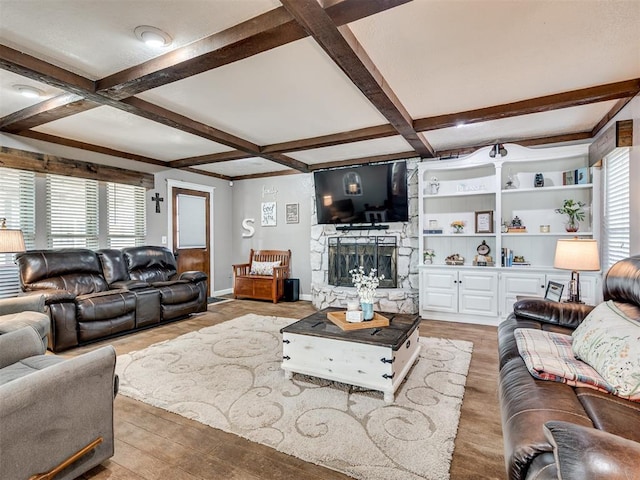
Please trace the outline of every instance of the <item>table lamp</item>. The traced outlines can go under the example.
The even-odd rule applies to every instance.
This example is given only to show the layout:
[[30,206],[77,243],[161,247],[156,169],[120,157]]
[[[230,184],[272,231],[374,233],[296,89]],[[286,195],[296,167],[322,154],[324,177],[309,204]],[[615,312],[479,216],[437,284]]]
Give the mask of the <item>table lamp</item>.
[[0,218],[0,253],[16,253],[25,251],[25,245],[22,231],[18,229],[8,229],[6,226],[6,218]]
[[568,302],[578,303],[582,303],[580,297],[580,290],[579,271],[596,271],[600,270],[600,266],[597,240],[573,238],[575,239],[561,239],[557,241],[554,263],[554,267],[560,269],[571,270],[571,280],[569,286],[569,293]]

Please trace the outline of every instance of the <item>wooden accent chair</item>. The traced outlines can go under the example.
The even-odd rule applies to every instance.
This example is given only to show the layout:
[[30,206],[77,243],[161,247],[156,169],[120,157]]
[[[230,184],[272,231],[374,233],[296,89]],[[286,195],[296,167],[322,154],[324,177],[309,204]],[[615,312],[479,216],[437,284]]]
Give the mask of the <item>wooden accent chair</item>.
[[284,280],[290,276],[290,264],[291,250],[255,250],[251,249],[249,263],[233,265],[233,294],[235,299],[240,297],[264,300],[270,300],[275,304],[284,294]]

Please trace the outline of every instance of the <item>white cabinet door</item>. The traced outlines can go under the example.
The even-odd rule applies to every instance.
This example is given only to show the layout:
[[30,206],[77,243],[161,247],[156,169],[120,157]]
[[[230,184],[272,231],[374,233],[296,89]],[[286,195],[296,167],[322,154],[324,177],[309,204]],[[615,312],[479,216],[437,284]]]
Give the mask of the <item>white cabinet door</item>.
[[501,274],[501,296],[502,300],[501,307],[501,317],[506,318],[513,310],[513,305],[516,301],[516,296],[521,296],[544,297],[546,285],[545,273],[510,272]]
[[498,276],[497,272],[470,272],[460,271],[458,283],[459,299],[459,313],[492,316],[496,316],[498,311]]
[[423,310],[427,310],[456,313],[458,304],[458,287],[457,280],[458,274],[456,270],[442,269],[429,269],[423,271],[423,284],[421,287],[421,302]]

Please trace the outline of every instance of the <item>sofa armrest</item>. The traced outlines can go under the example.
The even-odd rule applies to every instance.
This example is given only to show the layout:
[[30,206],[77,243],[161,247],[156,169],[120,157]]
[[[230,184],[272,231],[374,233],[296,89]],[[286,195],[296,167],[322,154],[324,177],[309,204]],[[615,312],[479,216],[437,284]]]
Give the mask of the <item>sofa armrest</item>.
[[40,290],[31,290],[25,293],[25,296],[44,296],[44,301],[46,307],[52,304],[70,302],[74,302],[76,298],[76,294],[67,290],[53,289],[42,289]]
[[182,280],[187,280],[191,282],[195,282],[204,281],[208,279],[208,277],[204,272],[198,271],[187,271],[180,274],[179,279]]
[[0,300],[0,316],[18,313],[25,311],[33,311],[43,313],[44,311],[45,300],[43,295],[39,294],[40,295],[28,295],[11,298],[8,298]]
[[0,386],[0,423],[2,430],[0,437],[0,450],[11,462],[2,462],[1,478],[27,478],[36,473],[49,471],[71,455],[101,436],[104,440],[91,454],[80,459],[65,471],[69,478],[75,478],[113,455],[114,449],[113,424],[113,411],[116,351],[110,346],[106,346],[58,363],[16,379]]
[[514,312],[516,317],[528,319],[575,329],[593,309],[595,306],[575,303],[568,303],[554,302],[542,299],[532,299],[519,300],[514,305]]
[[27,326],[0,336],[0,369],[13,364],[25,358],[45,353],[45,348],[40,335],[33,326]]
[[638,478],[638,471],[640,464],[640,443],[635,442],[594,428],[584,427],[566,422],[547,422],[544,426],[545,435],[552,445],[560,478],[567,480],[626,479]]
[[235,276],[244,275],[248,275],[250,271],[250,266],[249,262],[244,264],[236,264],[232,265],[233,271]]

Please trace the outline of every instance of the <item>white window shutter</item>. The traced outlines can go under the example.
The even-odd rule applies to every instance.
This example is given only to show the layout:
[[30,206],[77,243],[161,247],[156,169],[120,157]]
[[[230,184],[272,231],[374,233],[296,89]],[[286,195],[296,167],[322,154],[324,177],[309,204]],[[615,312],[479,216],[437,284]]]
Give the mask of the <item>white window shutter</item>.
[[608,269],[616,262],[629,256],[630,248],[630,217],[629,210],[630,206],[629,193],[629,148],[620,148],[605,157],[604,186],[604,202],[603,269]]

